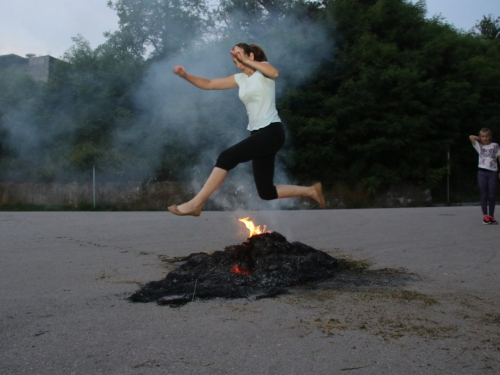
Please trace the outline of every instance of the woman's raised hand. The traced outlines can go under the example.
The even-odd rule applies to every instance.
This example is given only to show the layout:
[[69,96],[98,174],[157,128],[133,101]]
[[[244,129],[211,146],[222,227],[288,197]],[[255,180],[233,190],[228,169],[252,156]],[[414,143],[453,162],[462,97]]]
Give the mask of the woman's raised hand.
[[231,50],[230,52],[232,56],[238,60],[239,62],[244,63],[245,63],[246,58],[248,58],[242,51],[238,50]]
[[175,74],[179,76],[184,78],[186,75],[186,74],[185,70],[183,66],[178,65],[173,68],[174,75]]

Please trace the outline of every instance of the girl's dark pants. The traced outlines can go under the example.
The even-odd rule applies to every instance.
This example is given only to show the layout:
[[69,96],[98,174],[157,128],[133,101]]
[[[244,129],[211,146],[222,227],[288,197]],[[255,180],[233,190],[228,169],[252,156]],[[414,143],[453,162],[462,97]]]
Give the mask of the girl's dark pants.
[[489,216],[494,216],[495,204],[495,194],[497,185],[498,177],[498,173],[495,171],[480,169],[478,172],[478,184],[480,192],[481,202],[481,207],[484,215],[488,215],[487,207],[487,203],[489,203]]
[[285,139],[285,134],[284,129],[281,123],[272,123],[266,127],[252,132],[249,137],[222,152],[219,156],[216,163],[216,167],[229,171],[234,168],[239,164],[252,160],[254,177],[258,193],[261,198],[265,200],[272,200],[278,198],[277,190],[273,183],[276,153],[283,146]]

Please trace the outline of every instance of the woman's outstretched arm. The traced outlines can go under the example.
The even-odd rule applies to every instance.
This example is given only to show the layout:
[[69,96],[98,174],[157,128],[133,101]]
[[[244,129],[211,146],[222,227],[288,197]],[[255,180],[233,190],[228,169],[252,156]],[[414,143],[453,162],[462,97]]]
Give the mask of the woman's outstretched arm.
[[204,90],[223,90],[227,89],[236,88],[237,84],[235,80],[234,75],[229,77],[214,79],[208,79],[191,75],[186,72],[183,66],[175,66],[173,69],[174,74],[178,75],[197,87]]

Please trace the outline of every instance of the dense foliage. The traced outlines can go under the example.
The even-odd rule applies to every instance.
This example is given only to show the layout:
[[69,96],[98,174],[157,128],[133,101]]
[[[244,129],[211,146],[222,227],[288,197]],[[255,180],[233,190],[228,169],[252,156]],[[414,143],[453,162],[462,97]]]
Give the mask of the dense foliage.
[[[169,81],[163,84],[167,91],[157,89],[175,62],[191,63],[203,75],[232,74],[229,55],[223,57],[227,65],[222,64],[218,51],[228,49],[237,42],[244,41],[265,45],[269,59],[282,72],[278,81],[280,114],[291,135],[282,159],[292,179],[303,182],[319,179],[331,186],[339,182],[374,194],[401,183],[430,187],[437,197],[446,188],[447,154],[451,153],[451,177],[456,189],[473,187],[476,156],[466,137],[487,126],[498,136],[500,129],[500,17],[486,16],[469,31],[458,30],[439,18],[427,19],[425,1],[414,3],[402,0],[332,0],[323,2],[286,0],[222,0],[216,3],[200,0],[115,0],[108,3],[119,15],[119,31],[106,34],[107,42],[93,50],[82,36],[77,36],[48,83],[40,83],[11,68],[0,70],[0,176],[4,180],[49,180],[74,179],[95,165],[111,179],[159,180],[184,178],[186,169],[202,163],[207,146],[216,142],[229,143],[239,131],[233,123],[244,129],[244,110],[235,95],[198,93]],[[181,110],[180,96],[190,96],[192,109]],[[202,117],[203,110],[211,115]]]
[[447,150],[452,154],[452,176],[458,181],[473,177],[475,156],[466,137],[484,127],[500,130],[499,95],[500,71],[497,67],[500,57],[494,41],[472,32],[467,33],[459,32],[439,19],[425,20],[425,2],[414,5],[395,0],[359,1],[338,0],[328,3],[326,10],[326,22],[334,21],[331,31],[332,40],[337,40],[337,49],[331,61],[319,72],[316,83],[302,87],[287,97],[284,106],[289,109],[287,118],[294,134],[297,165],[293,169],[296,175],[305,177],[312,172],[331,182],[338,180],[361,186],[374,192],[384,187],[405,181],[432,187],[445,186],[444,179],[447,169]]

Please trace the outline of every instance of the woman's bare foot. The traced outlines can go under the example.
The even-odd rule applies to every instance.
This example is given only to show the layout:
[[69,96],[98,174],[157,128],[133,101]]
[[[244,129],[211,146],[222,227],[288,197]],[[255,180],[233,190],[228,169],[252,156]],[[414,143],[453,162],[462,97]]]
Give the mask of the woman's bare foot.
[[324,209],[326,208],[326,204],[325,200],[323,196],[322,189],[322,184],[318,182],[319,183],[314,184],[312,187],[314,191],[313,195],[311,197],[316,201],[317,201],[321,208]]
[[180,216],[196,216],[196,217],[200,216],[201,212],[201,207],[193,207],[188,204],[189,203],[184,203],[184,204],[177,206],[178,205],[173,205],[168,207],[168,211],[169,211],[174,214]]

